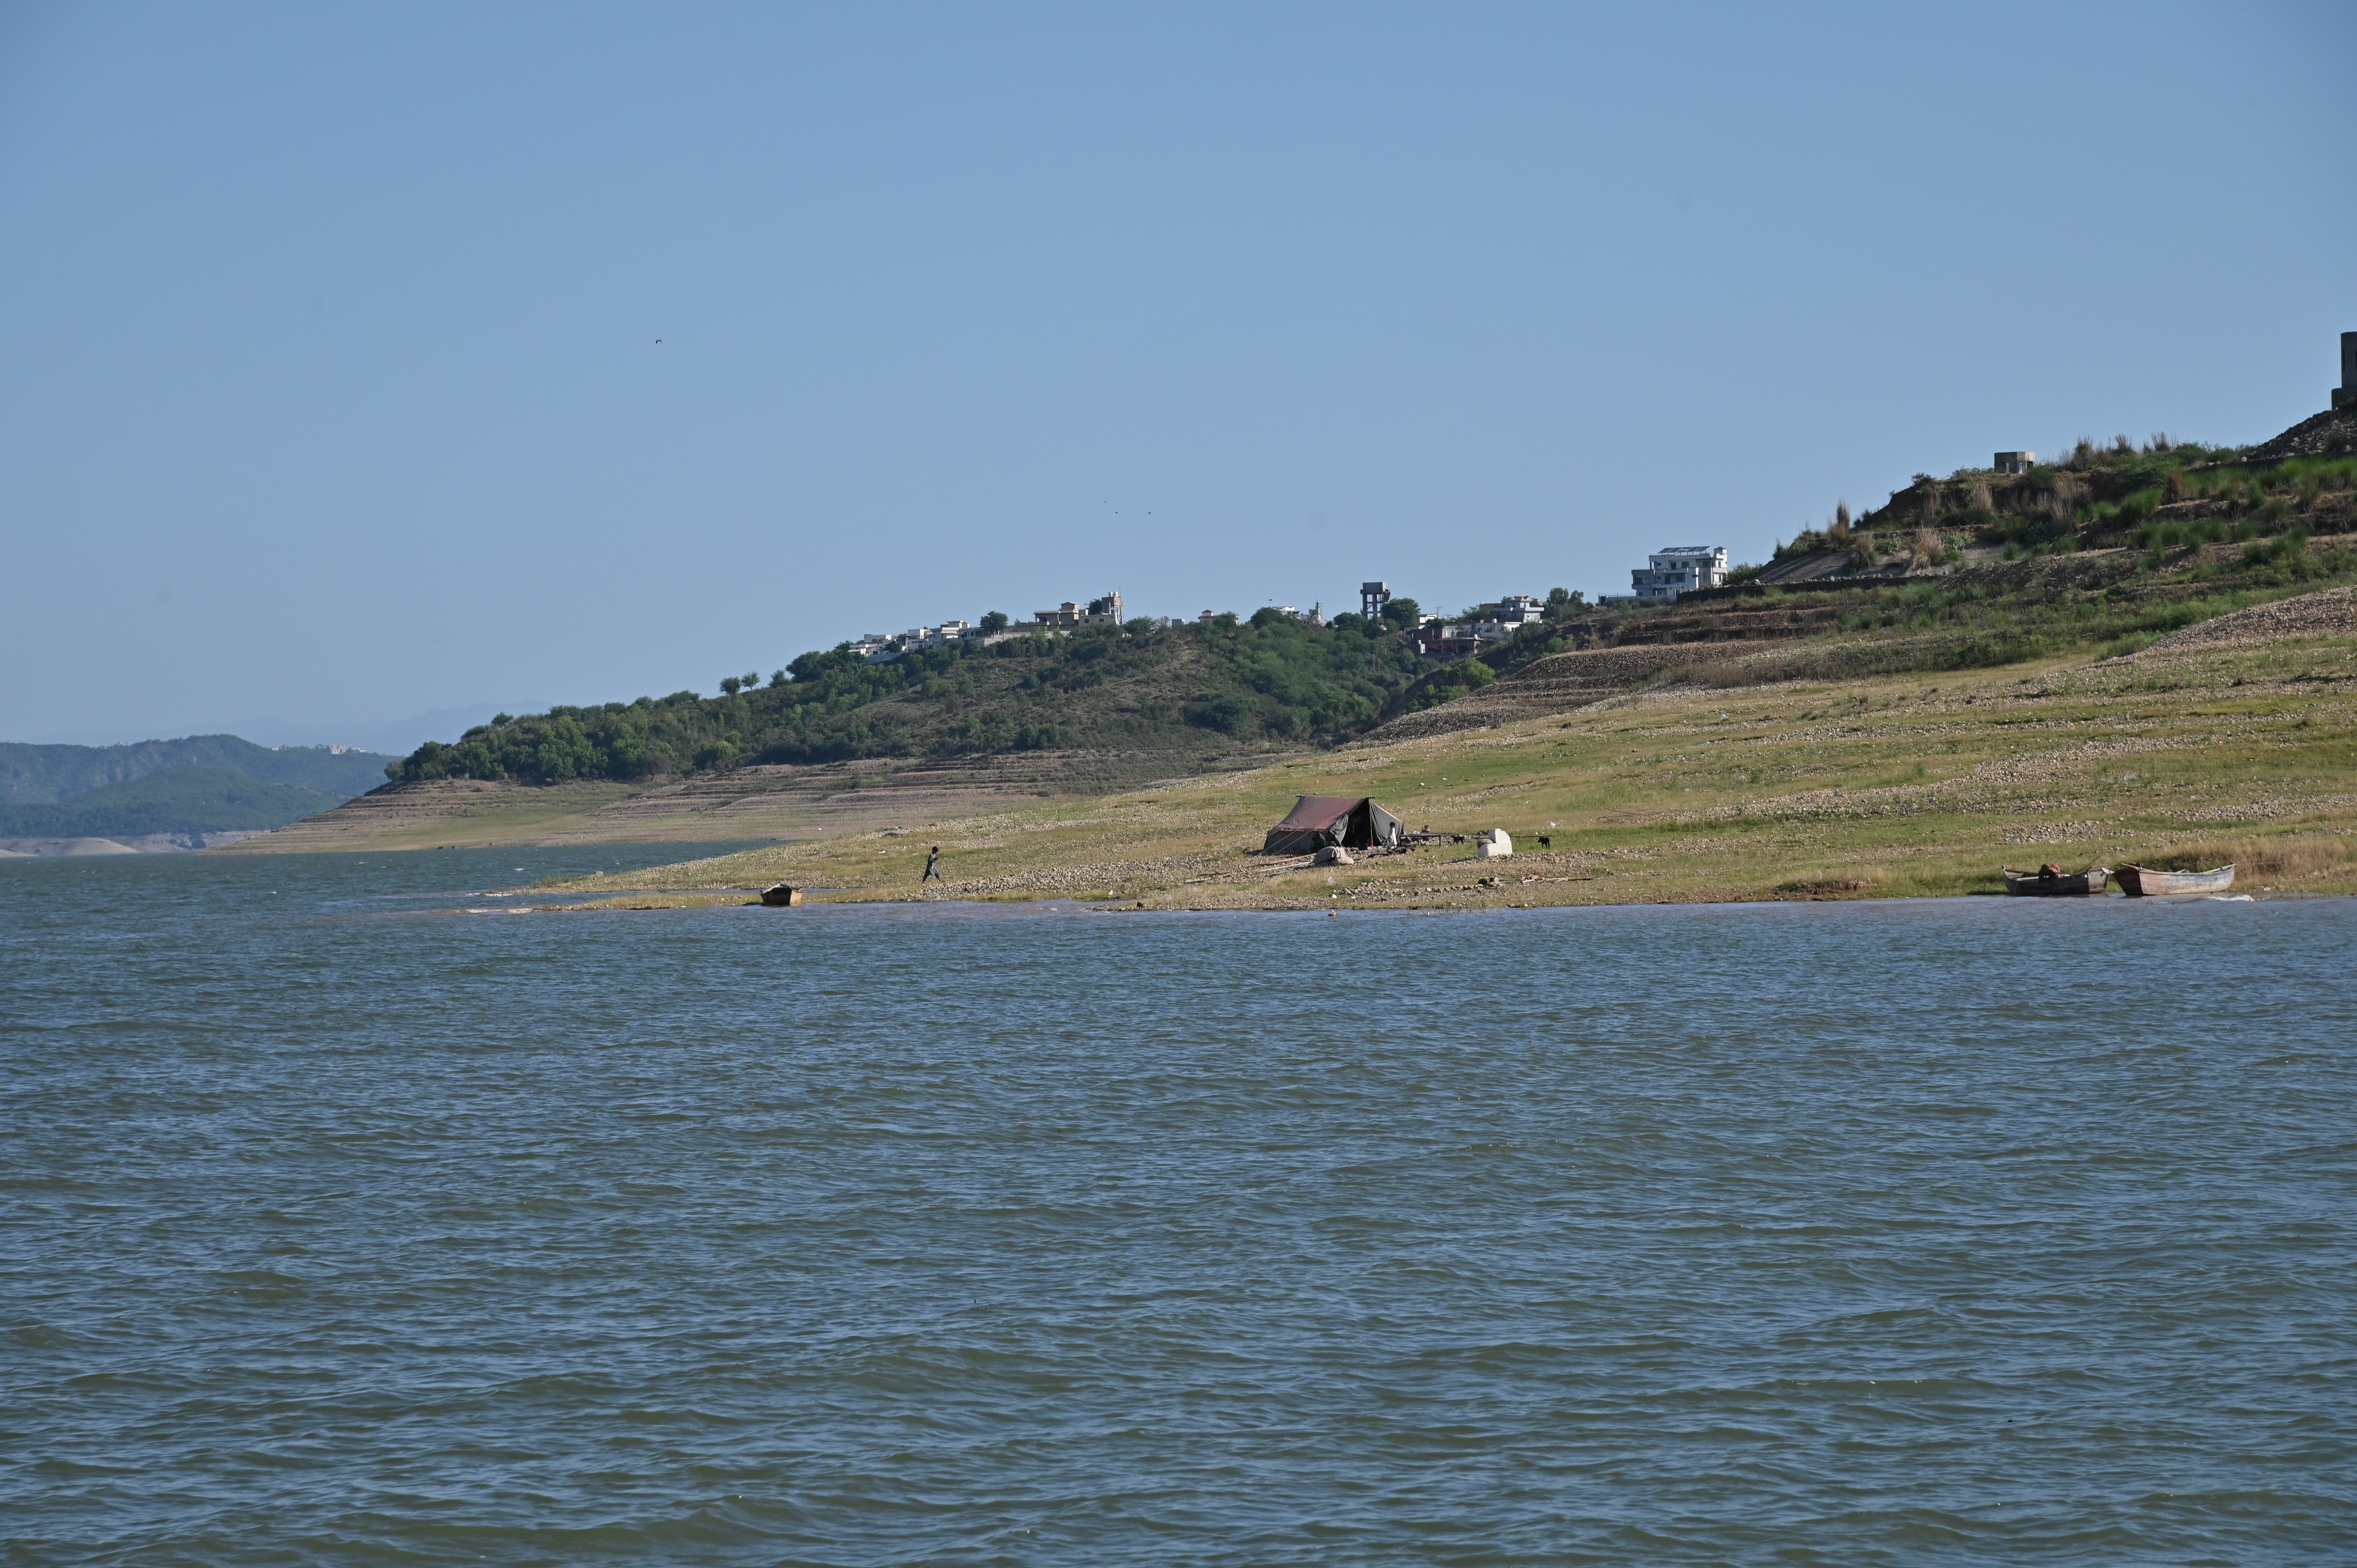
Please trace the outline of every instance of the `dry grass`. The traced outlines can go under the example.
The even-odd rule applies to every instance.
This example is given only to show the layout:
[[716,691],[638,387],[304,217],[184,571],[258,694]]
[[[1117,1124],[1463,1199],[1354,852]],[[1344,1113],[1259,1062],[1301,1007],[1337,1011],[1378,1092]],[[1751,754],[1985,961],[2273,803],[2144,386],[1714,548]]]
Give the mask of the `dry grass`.
[[[1942,896],[1996,890],[1998,866],[2236,860],[2252,891],[2357,893],[2357,638],[2198,650],[2098,662],[2086,655],[1994,671],[1650,691],[1483,729],[1410,738],[1079,802],[906,824],[913,831],[781,846],[580,886],[612,901],[628,887],[705,897],[785,880],[818,889],[816,899],[1079,899],[1151,908],[1472,908],[1505,905]],[[1469,845],[1427,849],[1332,869],[1257,855],[1262,832],[1302,793],[1372,793],[1416,827],[1510,830],[1522,852],[1505,862],[1476,862]],[[919,885],[928,845],[939,843],[950,883]]]

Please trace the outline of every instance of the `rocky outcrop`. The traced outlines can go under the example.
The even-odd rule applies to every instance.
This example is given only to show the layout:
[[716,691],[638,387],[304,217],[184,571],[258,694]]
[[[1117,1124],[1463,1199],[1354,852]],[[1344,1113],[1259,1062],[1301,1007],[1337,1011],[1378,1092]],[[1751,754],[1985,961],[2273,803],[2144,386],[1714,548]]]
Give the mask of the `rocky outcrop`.
[[2357,636],[2357,587],[2342,586],[2298,596],[2229,613],[2203,621],[2155,641],[2133,657],[2146,659],[2189,651],[2257,646],[2299,638]]
[[2244,454],[2240,460],[2245,463],[2266,463],[2296,457],[2357,455],[2357,406],[2326,411],[2303,421]]

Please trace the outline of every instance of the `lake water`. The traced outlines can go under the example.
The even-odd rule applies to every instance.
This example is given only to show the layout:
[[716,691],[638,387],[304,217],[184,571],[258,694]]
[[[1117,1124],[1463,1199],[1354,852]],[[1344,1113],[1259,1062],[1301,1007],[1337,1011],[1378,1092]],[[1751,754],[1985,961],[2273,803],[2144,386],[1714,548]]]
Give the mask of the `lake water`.
[[0,863],[0,1560],[106,1563],[2259,1563],[2357,1560],[2357,905],[2011,901],[1300,917],[844,908],[474,916],[468,890],[677,853],[583,850]]

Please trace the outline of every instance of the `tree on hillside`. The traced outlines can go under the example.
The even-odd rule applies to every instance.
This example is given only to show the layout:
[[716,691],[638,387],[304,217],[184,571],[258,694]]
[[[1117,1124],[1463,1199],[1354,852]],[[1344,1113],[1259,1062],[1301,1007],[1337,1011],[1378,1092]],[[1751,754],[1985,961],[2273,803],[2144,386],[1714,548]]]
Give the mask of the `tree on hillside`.
[[1005,629],[1010,623],[1010,618],[1006,612],[992,610],[983,616],[979,623],[981,630],[986,634],[995,633]]
[[744,683],[740,678],[733,675],[722,679],[719,683],[722,691],[726,695],[732,697],[737,695]]

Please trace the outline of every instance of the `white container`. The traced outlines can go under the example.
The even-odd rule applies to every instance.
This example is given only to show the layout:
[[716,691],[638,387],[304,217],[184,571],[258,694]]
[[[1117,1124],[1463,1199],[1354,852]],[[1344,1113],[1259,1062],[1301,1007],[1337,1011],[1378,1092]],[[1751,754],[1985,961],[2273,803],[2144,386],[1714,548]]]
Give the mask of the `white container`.
[[1503,858],[1511,856],[1513,852],[1511,835],[1501,829],[1493,829],[1476,836],[1476,858],[1484,859]]

